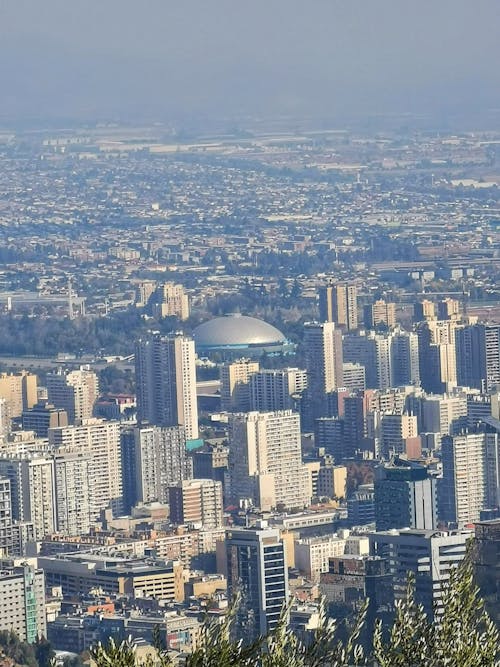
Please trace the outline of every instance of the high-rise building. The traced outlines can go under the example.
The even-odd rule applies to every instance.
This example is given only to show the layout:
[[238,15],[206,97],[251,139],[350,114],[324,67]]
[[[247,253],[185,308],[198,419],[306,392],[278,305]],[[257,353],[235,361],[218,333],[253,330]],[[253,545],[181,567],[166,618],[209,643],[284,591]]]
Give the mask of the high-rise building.
[[12,543],[13,539],[12,532],[12,525],[13,521],[12,514],[11,486],[9,478],[0,476],[0,555],[7,555],[12,553]]
[[386,459],[393,455],[403,454],[407,454],[413,457],[420,455],[420,442],[418,438],[418,432],[417,417],[412,415],[404,414],[381,414],[381,446],[382,454]]
[[437,528],[437,483],[436,478],[429,476],[427,469],[423,466],[410,463],[401,459],[397,459],[390,464],[377,467],[374,486],[375,494],[375,518],[377,530],[385,530],[406,528],[431,530]]
[[307,421],[311,426],[317,417],[329,416],[329,408],[328,395],[336,389],[343,386],[343,368],[342,337],[340,331],[333,322],[318,323],[314,322],[305,323],[303,343],[308,380],[308,387],[305,398],[306,402],[305,412]]
[[250,499],[254,504],[262,509],[269,509],[279,506],[290,508],[300,508],[309,504],[310,498],[307,493],[306,481],[301,456],[300,416],[292,411],[234,413],[229,420],[229,462],[231,493],[234,502]]
[[37,376],[24,370],[16,374],[6,372],[0,374],[0,398],[6,399],[8,418],[21,417],[23,410],[32,408],[37,402]]
[[250,410],[263,412],[292,409],[296,409],[301,397],[307,388],[307,371],[296,368],[287,368],[285,369],[263,369],[251,376],[249,380],[250,400]]
[[345,362],[343,365],[343,381],[344,387],[350,391],[364,391],[366,388],[366,369],[362,364],[349,362]]
[[97,418],[93,418],[84,421],[78,425],[49,429],[48,433],[49,443],[54,448],[63,450],[69,453],[79,453],[83,455],[89,455],[88,475],[90,500],[90,522],[98,520],[101,511],[110,507],[115,515],[123,512],[120,434],[120,422],[105,421]]
[[428,433],[439,433],[442,435],[453,435],[462,432],[467,426],[467,396],[464,392],[455,394],[433,395],[424,396],[420,398],[421,410],[421,418],[420,431]]
[[476,324],[457,331],[456,338],[457,380],[459,385],[476,388],[484,392],[488,392],[500,387],[500,325],[486,324]]
[[325,452],[333,457],[335,461],[340,461],[344,454],[344,420],[337,417],[323,417],[315,420],[315,445],[317,449],[322,448]]
[[54,476],[57,532],[70,536],[78,536],[88,534],[90,530],[90,517],[91,485],[89,471],[91,464],[91,453],[58,451],[54,455]]
[[413,332],[408,332],[401,330],[396,330],[391,337],[391,386],[396,387],[408,385],[420,385],[419,349],[418,336]]
[[198,415],[196,389],[195,349],[193,340],[180,334],[169,336],[153,333],[137,341],[135,356],[138,414],[139,421],[157,426],[183,426],[188,440],[198,439]]
[[445,436],[442,440],[442,457],[443,473],[439,488],[439,515],[443,521],[456,524],[460,527],[480,520],[482,510],[498,507],[498,490],[500,486],[500,436],[496,433],[468,433],[463,435]]
[[359,526],[369,524],[375,522],[375,509],[374,484],[362,484],[348,497],[347,501],[348,521],[350,526]]
[[23,410],[22,417],[22,429],[28,431],[34,431],[39,438],[48,438],[48,429],[60,426],[68,426],[68,416],[66,411],[45,402],[39,402],[29,410]]
[[0,579],[0,631],[14,632],[20,641],[33,644],[38,639],[47,636],[47,628],[45,602],[45,584],[43,570],[33,568],[28,565],[23,565],[1,570]]
[[270,528],[265,525],[252,529],[231,529],[226,531],[226,545],[228,584],[230,593],[240,592],[242,599],[238,612],[238,619],[247,637],[263,636],[276,628],[282,609],[288,598],[288,580],[285,545],[278,529]]
[[231,412],[246,412],[250,410],[250,387],[249,382],[251,376],[259,371],[259,362],[246,359],[240,359],[232,362],[227,362],[222,365],[220,370],[221,390],[221,410]]
[[434,615],[440,616],[442,612],[442,596],[443,588],[449,578],[450,569],[458,565],[465,558],[467,540],[471,537],[471,531],[397,530],[388,530],[369,534],[372,554],[387,559],[391,573],[393,594],[396,601],[404,598],[406,593],[408,572],[415,573],[415,599],[417,604],[422,604],[425,611],[430,618]]
[[168,427],[147,426],[135,429],[135,460],[136,482],[136,497],[138,501],[146,503],[151,501],[168,502],[169,494],[168,490],[170,486],[174,486],[191,477],[191,466],[187,456],[185,430],[181,427]]
[[208,479],[186,480],[175,486],[169,488],[170,521],[177,524],[197,524],[205,528],[218,528],[223,526],[223,510],[222,483]]
[[442,393],[451,389],[457,385],[456,338],[456,332],[460,325],[456,320],[428,320],[419,324],[417,328],[419,347],[420,378],[423,389],[430,393]]
[[156,295],[155,303],[153,307],[153,314],[159,318],[175,316],[182,321],[189,319],[189,298],[182,285],[171,282],[167,282],[159,286],[156,290],[155,297]]
[[396,304],[384,301],[386,300],[380,299],[371,304],[364,306],[364,324],[368,329],[372,329],[382,325],[392,329],[396,324]]
[[425,299],[420,302],[416,302],[414,305],[414,314],[413,321],[416,323],[422,322],[426,320],[431,320],[436,319],[436,308],[435,303],[429,300]]
[[319,309],[321,322],[334,322],[340,327],[349,330],[355,330],[358,326],[357,288],[355,285],[341,284],[331,284],[319,288]]
[[437,303],[437,320],[455,320],[460,318],[460,303],[458,300],[450,298],[445,298]]
[[475,528],[474,548],[472,552],[475,572],[475,579],[480,590],[480,596],[484,601],[486,610],[495,623],[500,627],[500,519],[476,523]]
[[57,531],[57,522],[54,483],[54,464],[52,458],[34,455],[29,458],[10,457],[0,459],[0,476],[9,479],[11,490],[12,514],[14,519],[19,522],[32,522],[34,529],[35,539],[40,539]]
[[377,334],[374,332],[361,332],[360,334],[348,335],[344,336],[343,343],[344,362],[359,363],[365,367],[366,381],[367,388],[371,388],[388,389],[391,385],[391,343],[392,339],[390,335]]
[[69,423],[74,424],[92,417],[95,404],[99,395],[99,383],[97,374],[87,368],[82,368],[70,372],[60,369],[56,372],[48,374],[46,380],[49,403],[62,410],[66,411]]

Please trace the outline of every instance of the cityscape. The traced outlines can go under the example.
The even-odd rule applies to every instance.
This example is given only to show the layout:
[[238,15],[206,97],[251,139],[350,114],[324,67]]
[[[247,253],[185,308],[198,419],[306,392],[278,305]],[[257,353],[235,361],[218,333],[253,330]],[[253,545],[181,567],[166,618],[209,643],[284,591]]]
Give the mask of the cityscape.
[[340,118],[326,114],[252,112],[163,118],[61,115],[0,117],[0,667],[62,667],[230,665],[476,667],[499,664],[500,598],[500,131],[498,107],[468,119],[392,111]]

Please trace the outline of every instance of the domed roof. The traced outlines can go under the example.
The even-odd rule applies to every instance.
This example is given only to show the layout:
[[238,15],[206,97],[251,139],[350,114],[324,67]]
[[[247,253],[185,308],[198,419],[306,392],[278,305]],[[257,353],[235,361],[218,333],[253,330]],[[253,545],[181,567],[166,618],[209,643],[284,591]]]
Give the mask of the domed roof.
[[198,347],[248,346],[257,346],[277,344],[286,342],[285,336],[276,328],[262,320],[234,313],[229,315],[212,319],[199,325],[193,332],[194,341]]

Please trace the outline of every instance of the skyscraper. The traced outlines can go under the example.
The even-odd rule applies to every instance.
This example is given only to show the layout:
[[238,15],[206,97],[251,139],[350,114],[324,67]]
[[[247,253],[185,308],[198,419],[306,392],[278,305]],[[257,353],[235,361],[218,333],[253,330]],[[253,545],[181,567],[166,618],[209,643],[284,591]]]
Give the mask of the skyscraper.
[[198,439],[198,416],[196,386],[195,349],[193,340],[180,334],[164,336],[154,332],[136,342],[135,360],[138,410],[138,421],[158,426],[183,426],[188,440]]
[[321,322],[334,322],[340,327],[347,330],[355,330],[358,326],[357,286],[344,283],[325,285],[319,289],[319,309]]
[[395,327],[396,321],[396,307],[395,303],[389,303],[382,299],[378,299],[373,304],[365,305],[363,310],[364,314],[364,323],[367,328],[371,329],[381,325],[384,325],[389,328]]
[[304,337],[303,342],[308,378],[308,386],[305,398],[306,402],[305,413],[306,419],[311,427],[315,418],[329,416],[328,395],[337,388],[343,386],[343,368],[342,337],[340,331],[333,322],[309,322],[304,325]]
[[396,387],[408,385],[420,385],[419,350],[418,337],[416,333],[402,330],[396,330],[391,337],[391,386]]
[[424,466],[415,465],[401,459],[397,459],[390,464],[377,467],[374,486],[375,494],[375,517],[377,530],[385,530],[406,528],[419,529],[437,529],[437,506],[436,479],[430,476]]
[[8,417],[11,418],[20,416],[23,410],[32,408],[37,403],[37,376],[24,370],[17,374],[10,373],[0,373],[0,398],[6,399]]
[[19,640],[33,644],[39,638],[47,636],[47,626],[45,604],[45,583],[43,570],[33,568],[25,564],[20,566],[3,570],[0,574],[0,625],[0,631],[14,632]]
[[171,282],[167,282],[159,286],[156,290],[156,298],[153,307],[153,314],[157,317],[169,317],[174,316],[182,321],[189,318],[189,299],[182,285]]
[[459,326],[456,320],[429,320],[419,324],[417,330],[419,345],[420,378],[422,387],[426,392],[439,393],[449,390],[457,385],[456,340],[456,333]]
[[238,620],[247,637],[255,638],[259,635],[264,635],[276,628],[284,604],[288,598],[288,582],[285,546],[278,529],[269,528],[264,524],[254,529],[231,529],[226,532],[226,546],[228,586],[231,593],[241,592],[242,599],[238,614]]
[[305,473],[302,466],[301,451],[300,420],[299,415],[289,410],[263,413],[253,412],[232,414],[229,423],[229,462],[231,493],[234,502],[247,499],[251,499],[255,505],[263,509],[270,509],[280,505],[289,508],[299,508],[309,504],[310,500],[307,492]]
[[197,524],[207,528],[218,528],[223,526],[223,513],[222,486],[221,482],[205,479],[183,480],[179,485],[169,487],[170,521],[177,524]]

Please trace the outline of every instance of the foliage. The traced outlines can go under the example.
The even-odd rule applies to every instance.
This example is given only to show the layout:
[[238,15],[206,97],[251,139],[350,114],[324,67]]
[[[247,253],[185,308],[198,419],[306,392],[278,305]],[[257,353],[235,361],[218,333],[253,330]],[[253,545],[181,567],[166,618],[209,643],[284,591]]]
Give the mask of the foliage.
[[[405,598],[397,603],[394,621],[385,638],[381,623],[377,622],[373,637],[373,654],[369,657],[365,656],[359,640],[366,619],[368,602],[362,609],[347,638],[339,640],[338,623],[328,617],[325,602],[321,604],[318,626],[309,641],[301,638],[289,627],[290,605],[284,607],[276,628],[266,636],[246,644],[242,637],[234,638],[234,625],[239,600],[234,604],[222,622],[206,619],[202,626],[198,644],[192,653],[179,663],[185,667],[333,667],[347,667],[365,665],[372,667],[490,667],[499,666],[499,632],[485,611],[474,581],[470,556],[459,567],[451,570],[449,581],[444,587],[442,597],[442,609],[435,608],[435,621],[428,619],[422,606],[415,602],[415,576],[409,576]],[[98,667],[131,667],[136,664],[135,650],[131,640],[117,644],[111,639],[106,647],[99,644],[91,653]],[[169,667],[174,664],[156,635],[155,642],[158,667]],[[154,659],[150,658],[139,667],[153,667]]]
[[15,665],[20,665],[28,667],[37,667],[37,661],[34,647],[26,642],[21,641],[17,635],[11,631],[5,630],[0,632],[0,655],[11,659]]

